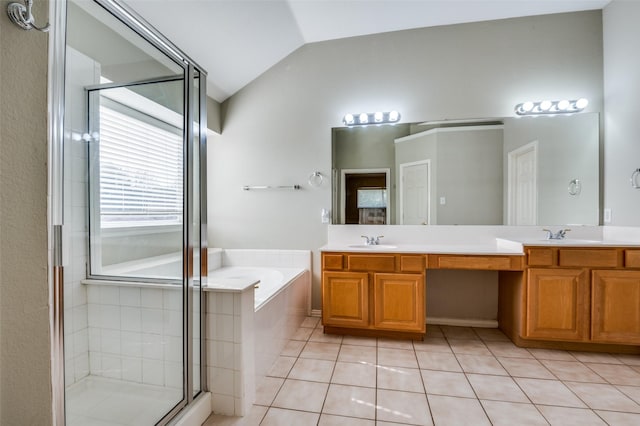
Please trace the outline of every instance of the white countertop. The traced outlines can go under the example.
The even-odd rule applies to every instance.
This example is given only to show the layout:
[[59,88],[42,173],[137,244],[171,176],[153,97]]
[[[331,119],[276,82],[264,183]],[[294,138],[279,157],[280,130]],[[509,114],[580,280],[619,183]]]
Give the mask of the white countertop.
[[434,242],[426,244],[384,244],[369,246],[358,244],[329,243],[319,249],[323,252],[354,252],[377,253],[417,253],[440,254],[483,255],[524,255],[524,246],[593,247],[602,247],[623,246],[640,247],[640,242],[617,241],[611,240],[598,240],[576,239],[567,238],[563,240],[529,239],[520,240],[496,238],[495,240],[484,243],[475,242],[469,243],[442,243]]

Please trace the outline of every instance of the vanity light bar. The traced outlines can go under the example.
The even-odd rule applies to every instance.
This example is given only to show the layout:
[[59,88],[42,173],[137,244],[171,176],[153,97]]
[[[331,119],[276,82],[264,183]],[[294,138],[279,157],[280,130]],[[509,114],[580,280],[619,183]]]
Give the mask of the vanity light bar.
[[550,101],[546,100],[542,101],[534,102],[529,101],[516,105],[515,110],[516,114],[521,115],[539,115],[562,114],[567,114],[581,112],[588,104],[588,100],[584,98],[582,98],[575,100],[570,100]]
[[389,112],[361,113],[359,114],[346,114],[343,118],[343,122],[345,126],[366,125],[393,124],[398,123],[401,117],[399,112],[395,111],[391,111]]

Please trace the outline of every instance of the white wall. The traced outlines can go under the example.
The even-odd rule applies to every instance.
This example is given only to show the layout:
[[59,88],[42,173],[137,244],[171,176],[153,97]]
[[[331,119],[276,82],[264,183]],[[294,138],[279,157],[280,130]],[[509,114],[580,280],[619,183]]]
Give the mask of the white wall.
[[612,224],[617,225],[636,226],[640,225],[640,190],[632,188],[629,180],[632,172],[640,167],[640,121],[637,116],[640,111],[640,57],[638,53],[638,40],[640,40],[640,2],[614,0],[603,10],[604,68],[605,119],[604,129],[605,133],[604,166],[604,207],[612,210]]
[[[341,125],[341,117],[348,112],[398,109],[405,122],[453,118],[499,117],[513,115],[514,104],[527,100],[574,98],[584,96],[590,100],[589,111],[602,111],[602,35],[600,10],[438,27],[374,35],[305,45],[280,62],[224,103],[222,135],[211,140],[209,146],[209,246],[232,248],[283,248],[315,250],[326,242],[326,225],[320,223],[320,210],[331,205],[331,189],[329,183],[320,189],[306,186],[308,175],[316,170],[331,176],[331,128]],[[302,191],[243,192],[240,187],[250,184],[305,184]],[[314,257],[314,308],[320,308],[318,253]]]

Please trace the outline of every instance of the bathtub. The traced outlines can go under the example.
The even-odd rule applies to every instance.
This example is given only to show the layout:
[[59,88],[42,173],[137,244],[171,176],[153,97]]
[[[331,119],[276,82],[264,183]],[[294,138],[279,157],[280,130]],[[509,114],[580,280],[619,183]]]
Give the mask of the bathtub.
[[226,279],[238,279],[259,281],[254,290],[254,310],[257,312],[267,303],[283,291],[300,276],[305,273],[305,269],[300,268],[264,267],[232,267],[224,267],[210,271],[208,277],[208,282],[213,283],[219,278]]

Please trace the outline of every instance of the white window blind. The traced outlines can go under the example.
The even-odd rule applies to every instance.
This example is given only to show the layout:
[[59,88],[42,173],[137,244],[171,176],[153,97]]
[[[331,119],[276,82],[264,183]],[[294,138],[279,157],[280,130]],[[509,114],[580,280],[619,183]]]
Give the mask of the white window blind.
[[181,224],[183,205],[183,157],[182,136],[180,130],[171,131],[165,126],[160,127],[152,124],[154,119],[143,121],[108,107],[100,105],[100,129],[99,152],[100,178],[100,215],[102,228]]

